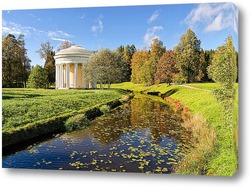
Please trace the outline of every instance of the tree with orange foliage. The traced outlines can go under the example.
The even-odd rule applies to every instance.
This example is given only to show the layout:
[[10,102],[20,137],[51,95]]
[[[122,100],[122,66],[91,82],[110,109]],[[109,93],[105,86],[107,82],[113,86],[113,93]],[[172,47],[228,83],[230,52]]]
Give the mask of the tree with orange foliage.
[[179,72],[177,67],[176,66],[176,55],[174,51],[170,50],[169,50],[165,52],[160,59],[157,65],[157,70],[155,74],[154,75],[154,79],[156,84],[167,82],[170,85],[175,74]]

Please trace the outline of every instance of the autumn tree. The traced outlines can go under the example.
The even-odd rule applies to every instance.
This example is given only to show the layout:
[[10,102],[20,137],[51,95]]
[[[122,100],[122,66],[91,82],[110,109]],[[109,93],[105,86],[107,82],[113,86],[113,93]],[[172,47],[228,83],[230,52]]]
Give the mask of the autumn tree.
[[31,62],[27,55],[27,49],[25,49],[25,46],[24,35],[19,35],[18,39],[13,35],[12,34],[8,34],[7,36],[3,38],[2,43],[2,81],[3,87],[26,87],[26,81],[27,81],[30,70],[30,62]]
[[147,86],[153,85],[154,83],[154,70],[153,72],[154,68],[153,65],[152,60],[147,60],[149,61],[145,61],[141,67],[139,73],[139,83],[141,83]]
[[200,66],[200,53],[201,49],[200,46],[201,42],[197,37],[194,32],[190,29],[188,29],[186,33],[181,36],[179,44],[174,49],[176,54],[177,66],[179,70],[181,75],[185,78],[188,83],[196,81],[199,81],[200,78],[199,75],[201,73]]
[[47,72],[50,84],[54,84],[55,80],[55,58],[54,60],[55,51],[53,50],[53,46],[51,46],[50,42],[44,42],[46,43],[42,43],[40,49],[37,51],[36,51],[42,59],[44,59],[45,62],[44,67]]
[[[236,92],[234,87],[237,77],[237,57],[235,49],[233,44],[233,40],[231,36],[229,36],[223,45],[218,47],[215,52],[212,62],[208,69],[209,76],[217,83],[219,83],[220,87],[214,91],[215,97],[221,104],[223,108],[224,120],[223,118],[224,129],[228,129],[231,134],[225,135],[224,136],[228,143],[228,147],[232,149],[232,155],[238,156],[237,155],[236,149],[235,129],[234,112],[234,108]],[[237,157],[235,157],[235,164],[231,164],[237,169]]]
[[76,44],[67,40],[64,41],[63,40],[59,46],[58,45],[57,52],[59,52],[61,50],[66,49],[70,47],[75,45]]
[[31,88],[37,88],[35,89],[42,88],[46,88],[48,83],[48,76],[47,71],[40,66],[38,65],[36,65],[31,71],[31,72],[28,79],[28,87]]
[[138,84],[136,83],[141,83],[140,76],[141,71],[140,71],[142,66],[143,66],[144,63],[150,60],[150,53],[147,51],[140,50],[138,51],[137,51],[133,54],[131,64],[132,69],[131,80],[132,82]]
[[174,51],[170,50],[169,50],[165,52],[160,59],[157,65],[157,70],[155,74],[154,75],[154,79],[156,84],[163,83],[165,82],[169,84],[171,83],[175,74],[178,73],[178,70],[176,66],[176,56]]

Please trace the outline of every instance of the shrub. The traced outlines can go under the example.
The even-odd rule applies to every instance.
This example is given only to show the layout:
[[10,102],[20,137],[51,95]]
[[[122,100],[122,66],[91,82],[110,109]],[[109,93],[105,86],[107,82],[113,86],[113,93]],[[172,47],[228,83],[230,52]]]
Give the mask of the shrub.
[[31,70],[31,71],[30,75],[28,79],[28,87],[31,88],[46,88],[46,87],[48,83],[48,75],[45,69],[44,70],[41,66],[37,65]]
[[102,105],[100,108],[100,111],[104,114],[106,114],[110,112],[110,106],[106,105]]
[[173,82],[176,84],[182,84],[186,83],[186,80],[184,76],[179,73],[180,74],[175,74],[173,77]]
[[86,114],[80,114],[76,115],[72,117],[71,117],[68,119],[67,120],[64,125],[65,129],[68,131],[70,131],[84,128],[88,126],[89,124],[90,126],[90,120],[87,119],[85,115]]

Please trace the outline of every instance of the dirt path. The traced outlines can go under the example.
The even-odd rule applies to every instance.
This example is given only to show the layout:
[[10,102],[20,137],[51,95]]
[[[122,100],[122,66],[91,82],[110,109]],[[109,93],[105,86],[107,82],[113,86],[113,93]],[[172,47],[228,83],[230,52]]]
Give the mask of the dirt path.
[[177,85],[179,86],[187,88],[196,90],[200,90],[208,92],[213,92],[210,90],[208,90],[195,87],[186,85]]

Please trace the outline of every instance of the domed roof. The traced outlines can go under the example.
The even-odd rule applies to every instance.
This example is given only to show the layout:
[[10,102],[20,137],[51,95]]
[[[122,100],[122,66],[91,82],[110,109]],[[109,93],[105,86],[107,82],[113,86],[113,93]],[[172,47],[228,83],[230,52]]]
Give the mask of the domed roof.
[[83,57],[88,57],[94,52],[89,50],[88,50],[79,46],[73,45],[75,46],[72,46],[68,48],[61,50],[55,54],[55,59],[63,57],[70,57],[75,56],[80,57],[78,56]]

